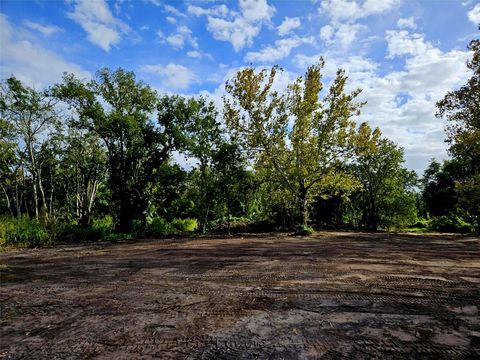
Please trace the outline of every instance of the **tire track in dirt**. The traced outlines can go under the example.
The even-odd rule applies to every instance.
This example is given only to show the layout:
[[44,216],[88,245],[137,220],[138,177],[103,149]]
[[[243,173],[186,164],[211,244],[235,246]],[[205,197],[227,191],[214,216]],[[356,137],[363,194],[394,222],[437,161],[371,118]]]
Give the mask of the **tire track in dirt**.
[[47,249],[0,254],[2,286],[0,290],[0,358],[16,359],[85,358],[249,359],[256,358],[282,359],[289,358],[314,359],[419,358],[429,359],[480,358],[480,243],[479,239],[434,235],[423,236],[378,234],[323,233],[310,238],[275,237],[216,239],[187,239],[176,242],[150,241],[112,245],[78,246],[61,249]]

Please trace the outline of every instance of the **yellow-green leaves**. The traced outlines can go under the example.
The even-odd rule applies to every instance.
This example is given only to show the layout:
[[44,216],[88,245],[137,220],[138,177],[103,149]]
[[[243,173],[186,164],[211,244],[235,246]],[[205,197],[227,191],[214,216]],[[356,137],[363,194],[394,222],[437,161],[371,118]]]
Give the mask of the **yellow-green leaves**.
[[303,223],[307,222],[307,209],[309,198],[326,189],[332,192],[335,187],[345,189],[354,188],[355,182],[343,171],[342,166],[355,154],[373,150],[380,134],[377,130],[373,131],[366,124],[362,124],[358,130],[353,118],[359,114],[363,103],[356,101],[360,89],[348,94],[345,89],[347,78],[343,70],[338,70],[335,78],[326,95],[322,97],[322,70],[325,62],[321,58],[318,63],[309,67],[304,76],[296,79],[281,93],[274,92],[272,88],[278,68],[274,66],[270,71],[264,70],[257,71],[253,68],[247,68],[240,71],[225,85],[229,97],[224,98],[224,115],[226,122],[232,133],[243,141],[243,145],[256,154],[257,167],[268,168],[269,180],[280,184],[284,191],[290,193],[298,204],[298,212]]

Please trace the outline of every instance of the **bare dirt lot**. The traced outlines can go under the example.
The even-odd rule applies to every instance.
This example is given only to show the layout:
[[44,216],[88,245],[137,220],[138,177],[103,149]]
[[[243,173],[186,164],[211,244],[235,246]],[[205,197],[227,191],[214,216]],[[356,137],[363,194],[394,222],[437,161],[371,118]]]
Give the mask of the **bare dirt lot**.
[[0,254],[1,291],[1,331],[0,358],[23,359],[59,358],[140,359],[162,358],[195,359],[293,359],[374,358],[403,359],[480,359],[480,239],[442,235],[371,234],[355,233],[319,233],[307,239],[280,234],[239,237],[226,239],[210,238],[67,246],[48,249],[17,251]]

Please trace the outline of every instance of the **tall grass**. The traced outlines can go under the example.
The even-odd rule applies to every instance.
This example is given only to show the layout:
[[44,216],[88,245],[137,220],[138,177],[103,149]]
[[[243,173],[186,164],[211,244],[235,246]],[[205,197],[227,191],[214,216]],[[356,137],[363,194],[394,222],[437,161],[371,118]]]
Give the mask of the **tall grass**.
[[6,217],[0,218],[0,246],[27,247],[32,247],[45,245],[54,241],[54,233],[48,230],[46,226],[37,220],[31,219],[25,216],[20,218]]
[[66,243],[104,240],[111,241],[129,239],[133,236],[130,234],[116,233],[114,230],[114,224],[111,216],[107,216],[95,219],[90,227],[82,227],[75,224],[69,224],[56,221],[44,222],[24,216],[19,218],[9,217],[0,217],[0,247],[12,247],[27,248],[51,245],[57,242]]
[[195,231],[198,227],[197,219],[186,218],[188,219],[180,219],[176,218],[169,222],[163,218],[159,217],[154,217],[150,223],[147,227],[146,231],[148,235],[155,236],[166,236],[171,235],[182,234]]

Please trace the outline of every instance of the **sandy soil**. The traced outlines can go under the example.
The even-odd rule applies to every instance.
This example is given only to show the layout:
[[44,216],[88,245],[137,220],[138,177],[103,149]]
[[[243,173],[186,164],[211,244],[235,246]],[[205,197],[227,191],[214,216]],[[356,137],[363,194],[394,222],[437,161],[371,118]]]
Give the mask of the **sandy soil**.
[[48,249],[16,251],[0,254],[1,300],[0,358],[17,359],[87,359],[140,359],[163,358],[188,359],[335,359],[339,358],[354,359],[374,358],[391,359],[480,359],[480,239],[442,235],[338,233],[327,232],[307,238],[291,237],[285,234],[249,236],[225,239],[215,238],[140,241],[127,243],[66,246]]

